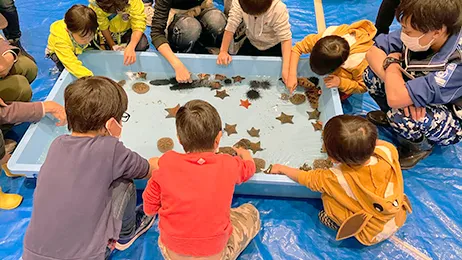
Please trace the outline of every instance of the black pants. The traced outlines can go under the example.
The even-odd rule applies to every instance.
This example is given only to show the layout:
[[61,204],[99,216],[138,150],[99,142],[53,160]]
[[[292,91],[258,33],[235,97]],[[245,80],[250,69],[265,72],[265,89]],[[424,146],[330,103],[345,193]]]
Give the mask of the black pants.
[[3,30],[5,37],[9,40],[19,39],[21,35],[20,27],[19,23],[19,19],[17,11],[15,4],[13,0],[0,0],[0,12],[6,19],[8,23],[8,26],[4,29]]
[[246,39],[241,47],[238,52],[237,55],[250,56],[267,56],[282,57],[282,54],[281,43],[278,44],[266,50],[260,50],[253,46],[248,39]]
[[395,16],[395,12],[397,8],[400,3],[400,0],[383,0],[381,5],[376,19],[376,23],[375,25],[377,29],[377,33],[376,36],[380,35],[381,34],[388,34],[389,32],[389,28],[393,21]]

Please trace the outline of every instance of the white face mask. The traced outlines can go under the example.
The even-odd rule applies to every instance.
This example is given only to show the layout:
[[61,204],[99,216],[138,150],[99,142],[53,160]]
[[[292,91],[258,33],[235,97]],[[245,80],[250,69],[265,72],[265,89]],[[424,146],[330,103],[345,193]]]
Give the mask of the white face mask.
[[423,36],[417,37],[411,37],[406,34],[403,32],[401,32],[401,37],[400,37],[404,45],[414,52],[421,52],[426,51],[430,48],[433,43],[435,39],[433,38],[428,44],[424,46],[420,45],[420,39],[424,37],[426,34],[421,35]]

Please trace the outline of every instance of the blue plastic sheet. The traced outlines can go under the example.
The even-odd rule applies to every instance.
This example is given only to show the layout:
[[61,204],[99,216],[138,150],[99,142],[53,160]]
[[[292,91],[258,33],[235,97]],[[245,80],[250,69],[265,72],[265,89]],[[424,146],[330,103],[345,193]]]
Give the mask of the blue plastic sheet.
[[[239,259],[413,259],[411,247],[433,259],[462,259],[462,218],[459,212],[462,208],[462,144],[453,146],[435,148],[433,154],[413,169],[404,172],[405,182],[405,191],[412,203],[414,212],[410,215],[404,227],[397,232],[398,242],[387,241],[373,247],[364,247],[353,239],[342,241],[335,241],[335,233],[320,224],[316,216],[322,206],[321,200],[290,200],[256,197],[236,197],[233,202],[233,207],[250,201],[259,209],[262,219],[262,230],[243,253]],[[72,4],[79,3],[87,4],[87,1],[55,1],[37,0],[33,1],[17,0],[23,34],[22,39],[23,45],[36,57],[39,68],[39,77],[33,84],[34,100],[44,100],[58,76],[50,74],[53,63],[43,58],[50,24],[54,21],[62,18],[65,12]],[[0,259],[19,259],[22,252],[22,240],[31,215],[33,194],[35,184],[33,180],[11,179],[1,175],[0,185],[5,192],[18,193],[25,197],[20,208],[9,211],[0,211]],[[380,4],[380,0],[324,0],[323,4],[327,25],[337,25],[363,19],[375,20],[376,13]],[[292,28],[295,42],[301,40],[305,35],[316,31],[315,15],[312,1],[296,0],[285,0],[290,11]],[[146,235],[142,237],[128,250],[114,253],[113,259],[162,259],[157,246],[158,230],[156,224]],[[344,107],[345,112],[362,114],[377,107],[368,95],[352,97]],[[390,141],[394,141],[390,132],[381,127],[380,132],[381,137]],[[20,126],[10,136],[19,137],[24,132],[25,126]],[[217,6],[223,6],[220,1]]]

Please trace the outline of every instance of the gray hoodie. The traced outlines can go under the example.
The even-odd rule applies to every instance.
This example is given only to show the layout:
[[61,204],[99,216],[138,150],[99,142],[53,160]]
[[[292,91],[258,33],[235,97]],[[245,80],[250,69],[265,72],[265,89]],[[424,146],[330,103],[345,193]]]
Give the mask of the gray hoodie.
[[249,15],[244,12],[241,7],[238,0],[233,0],[227,23],[225,30],[235,33],[235,32],[243,19],[246,26],[246,35],[253,46],[260,50],[266,50],[274,46],[283,41],[289,40],[293,37],[290,28],[288,11],[285,4],[279,0],[274,0],[270,8],[263,14],[256,16]]

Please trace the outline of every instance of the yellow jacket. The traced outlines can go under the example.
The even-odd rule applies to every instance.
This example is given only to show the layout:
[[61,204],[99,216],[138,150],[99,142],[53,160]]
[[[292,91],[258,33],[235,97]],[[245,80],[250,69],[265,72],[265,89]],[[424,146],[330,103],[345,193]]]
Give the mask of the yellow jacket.
[[300,42],[296,43],[292,50],[300,55],[303,54],[311,53],[312,49],[318,40],[326,36],[333,35],[340,36],[347,40],[350,46],[350,54],[348,60],[341,66],[342,67],[331,74],[336,75],[340,78],[341,82],[338,87],[340,91],[346,94],[361,93],[365,93],[367,89],[362,79],[362,75],[368,64],[365,58],[366,53],[374,45],[373,38],[377,31],[373,23],[367,20],[361,20],[350,25],[330,26],[323,33],[308,35]]
[[144,5],[142,0],[128,0],[128,6],[122,13],[114,14],[107,13],[100,8],[94,0],[90,0],[89,7],[93,9],[97,15],[98,22],[100,30],[105,30],[109,29],[110,32],[115,33],[121,33],[125,32],[130,29],[134,31],[139,31],[144,32],[146,29],[146,16],[144,12]]
[[322,200],[326,214],[340,226],[337,236],[337,241],[353,236],[364,245],[373,245],[391,237],[404,223],[408,212],[412,211],[410,203],[404,193],[403,179],[396,148],[390,143],[382,141],[376,146],[375,152],[367,166],[351,167],[341,164],[327,170],[315,170],[299,173],[298,182],[315,191],[322,192]]
[[77,55],[82,54],[86,47],[79,46],[78,44],[74,43],[70,36],[65,23],[64,20],[60,20],[53,23],[50,27],[50,34],[48,39],[47,54],[56,54],[59,59],[66,69],[73,75],[78,78],[86,76],[92,76],[93,74],[90,70],[83,66],[81,61],[77,59]]

